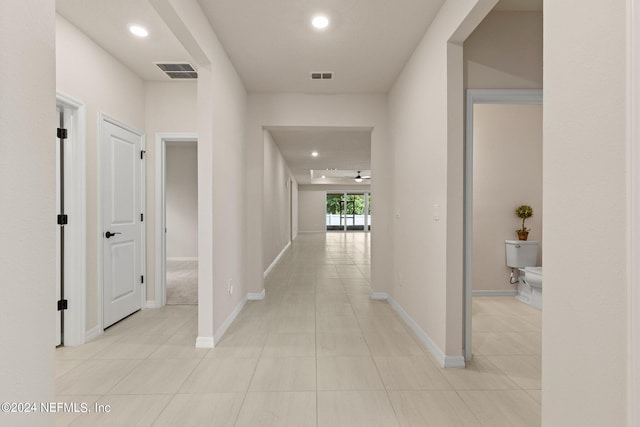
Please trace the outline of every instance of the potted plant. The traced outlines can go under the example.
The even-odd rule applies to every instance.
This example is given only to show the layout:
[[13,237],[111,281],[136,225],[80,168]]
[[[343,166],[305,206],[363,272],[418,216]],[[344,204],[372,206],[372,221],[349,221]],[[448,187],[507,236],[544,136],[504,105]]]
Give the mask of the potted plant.
[[522,205],[516,208],[515,212],[518,217],[522,219],[522,225],[521,229],[516,230],[517,235],[519,240],[523,240],[526,241],[528,237],[528,234],[530,230],[525,227],[525,220],[533,215],[533,210],[531,206],[527,205]]

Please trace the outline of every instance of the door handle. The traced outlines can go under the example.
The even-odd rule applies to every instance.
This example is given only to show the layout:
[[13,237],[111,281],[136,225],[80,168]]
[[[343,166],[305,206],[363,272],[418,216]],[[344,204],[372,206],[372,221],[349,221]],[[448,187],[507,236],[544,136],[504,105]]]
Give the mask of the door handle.
[[123,234],[120,232],[113,232],[113,233],[109,231],[108,230],[105,234],[105,236],[107,239],[118,234]]

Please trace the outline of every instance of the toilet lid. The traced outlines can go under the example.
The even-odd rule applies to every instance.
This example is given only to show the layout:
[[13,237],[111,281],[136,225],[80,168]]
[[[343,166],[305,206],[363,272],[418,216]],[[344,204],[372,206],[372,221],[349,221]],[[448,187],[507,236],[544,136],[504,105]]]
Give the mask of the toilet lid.
[[530,272],[535,274],[539,274],[542,275],[542,267],[527,267],[526,266],[525,271]]

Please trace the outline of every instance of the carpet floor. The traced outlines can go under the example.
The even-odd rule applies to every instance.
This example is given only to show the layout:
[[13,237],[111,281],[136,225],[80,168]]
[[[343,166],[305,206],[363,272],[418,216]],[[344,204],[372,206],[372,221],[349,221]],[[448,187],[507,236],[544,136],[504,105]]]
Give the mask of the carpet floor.
[[197,304],[198,298],[197,288],[198,286],[198,261],[168,261],[166,263],[166,303],[170,305]]

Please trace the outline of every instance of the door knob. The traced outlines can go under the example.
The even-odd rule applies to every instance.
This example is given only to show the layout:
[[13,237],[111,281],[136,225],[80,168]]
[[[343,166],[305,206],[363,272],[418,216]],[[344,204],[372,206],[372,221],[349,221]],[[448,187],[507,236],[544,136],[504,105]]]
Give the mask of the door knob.
[[107,239],[118,234],[123,234],[120,232],[113,232],[113,233],[109,231],[108,230],[105,234],[105,236]]

